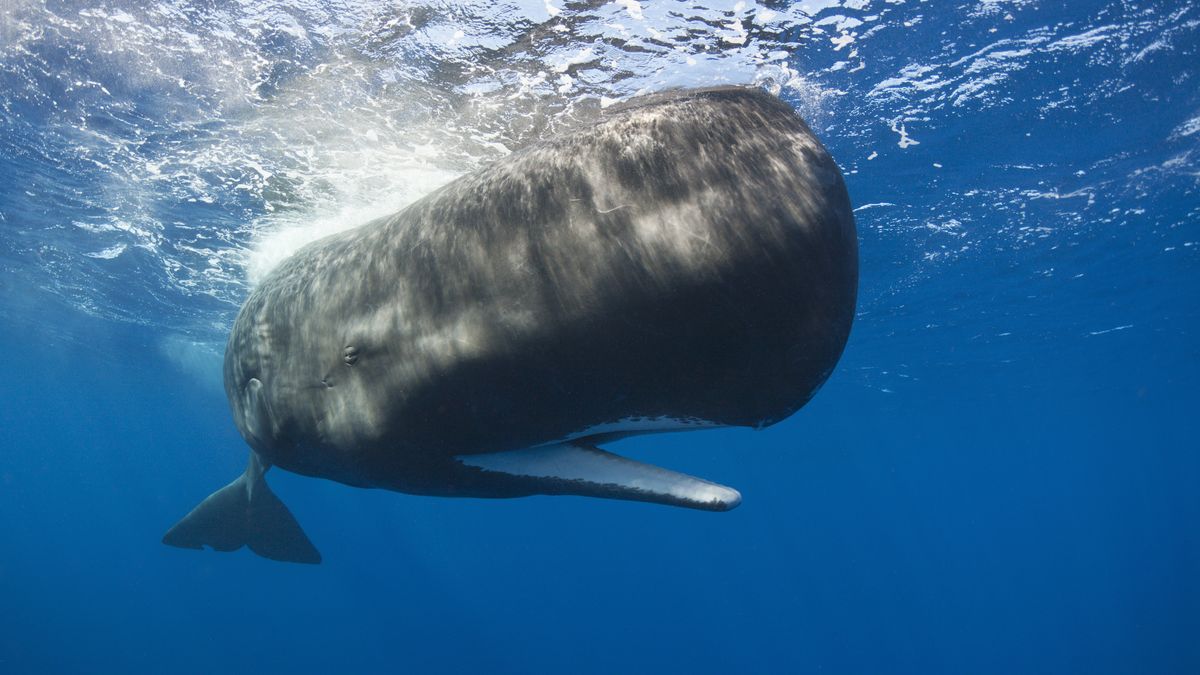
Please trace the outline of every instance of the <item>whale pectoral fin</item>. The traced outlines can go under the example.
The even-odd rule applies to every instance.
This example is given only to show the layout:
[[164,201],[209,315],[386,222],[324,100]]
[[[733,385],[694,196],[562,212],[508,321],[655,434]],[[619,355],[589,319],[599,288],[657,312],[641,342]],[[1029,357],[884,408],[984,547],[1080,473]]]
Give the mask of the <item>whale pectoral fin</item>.
[[573,442],[499,453],[457,456],[457,460],[464,465],[481,469],[487,474],[498,474],[508,481],[517,481],[532,492],[547,494],[566,494],[651,502],[706,510],[723,511],[736,507],[741,501],[741,495],[734,489],[660,467],[631,460],[581,442]]
[[218,551],[231,551],[247,546],[258,555],[274,560],[315,564],[322,558],[288,509],[270,489],[264,479],[265,470],[256,454],[252,453],[246,472],[228,485],[209,496],[164,535],[162,543],[183,548],[201,549],[206,545]]

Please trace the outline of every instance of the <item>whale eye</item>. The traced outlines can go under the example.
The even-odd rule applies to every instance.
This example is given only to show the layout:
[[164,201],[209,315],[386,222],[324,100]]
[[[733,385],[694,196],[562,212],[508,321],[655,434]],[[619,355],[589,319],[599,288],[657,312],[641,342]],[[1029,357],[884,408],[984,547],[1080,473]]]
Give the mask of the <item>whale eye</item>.
[[351,346],[346,346],[343,351],[343,360],[347,366],[352,366],[357,362],[359,354],[357,347]]

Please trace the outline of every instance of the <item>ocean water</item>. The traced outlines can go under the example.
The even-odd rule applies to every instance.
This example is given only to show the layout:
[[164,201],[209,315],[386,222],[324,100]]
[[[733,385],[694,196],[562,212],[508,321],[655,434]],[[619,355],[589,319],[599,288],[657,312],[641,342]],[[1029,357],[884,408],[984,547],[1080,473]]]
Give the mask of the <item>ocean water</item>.
[[[1192,2],[987,0],[978,1],[622,2],[111,1],[0,0],[0,354],[0,673],[414,672],[419,673],[1200,673],[1200,6]],[[395,210],[446,182],[640,92],[728,83],[756,84],[776,93],[806,118],[843,169],[858,221],[862,269],[857,320],[843,359],[819,395],[796,415],[770,428],[646,436],[615,443],[615,451],[738,487],[745,503],[722,514],[585,498],[440,499],[364,490],[272,471],[271,484],[325,555],[320,567],[162,546],[161,534],[202,498],[240,473],[247,455],[220,388],[219,361],[233,316],[255,282],[302,243]]]

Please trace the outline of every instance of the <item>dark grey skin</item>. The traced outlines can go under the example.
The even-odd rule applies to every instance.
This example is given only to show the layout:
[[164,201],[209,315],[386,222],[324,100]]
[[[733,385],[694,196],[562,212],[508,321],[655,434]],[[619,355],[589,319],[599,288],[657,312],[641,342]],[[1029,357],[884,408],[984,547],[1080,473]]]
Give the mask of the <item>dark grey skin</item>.
[[168,533],[167,544],[228,550],[245,545],[270,558],[316,563],[319,555],[261,477],[269,466],[357,486],[442,496],[509,497],[537,494],[583,494],[725,511],[741,501],[736,490],[608,454],[596,445],[630,434],[724,426],[765,427],[789,416],[807,402],[831,373],[846,343],[854,313],[857,284],[857,242],[851,205],[838,167],[802,120],[787,105],[759,90],[730,87],[662,93],[611,108],[598,123],[527,147],[481,171],[458,179],[394,215],[308,245],[287,260],[254,290],[234,323],[224,361],[225,386],[236,424],[253,451],[247,474],[211,497]]

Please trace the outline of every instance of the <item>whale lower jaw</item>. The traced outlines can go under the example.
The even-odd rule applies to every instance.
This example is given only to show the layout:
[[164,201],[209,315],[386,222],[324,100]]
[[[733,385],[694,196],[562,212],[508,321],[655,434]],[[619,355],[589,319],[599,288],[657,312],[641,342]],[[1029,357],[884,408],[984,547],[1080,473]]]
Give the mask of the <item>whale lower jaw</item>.
[[558,444],[498,453],[458,456],[454,457],[461,465],[481,471],[478,480],[496,485],[508,485],[513,489],[535,494],[574,495],[649,502],[713,511],[726,511],[740,505],[742,495],[735,489],[653,465],[635,461],[603,450],[581,441],[573,441]]

